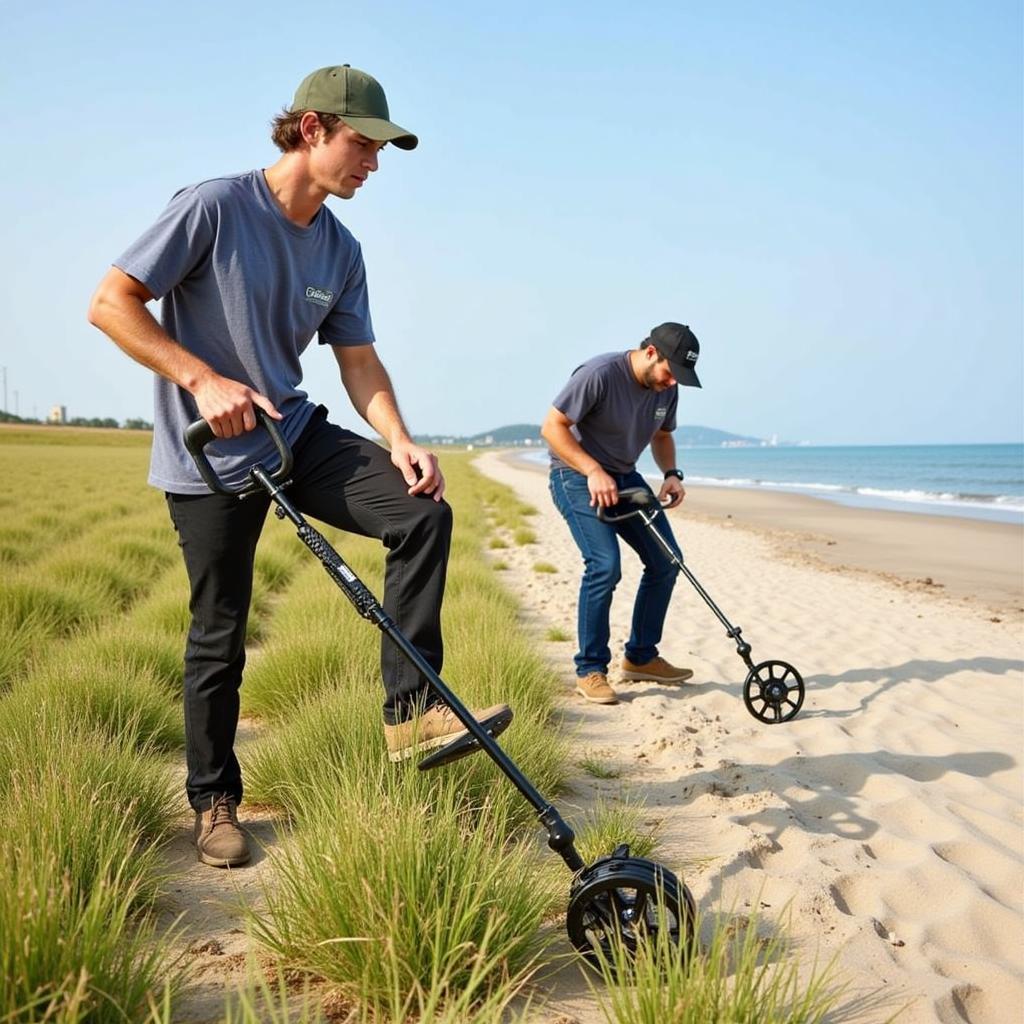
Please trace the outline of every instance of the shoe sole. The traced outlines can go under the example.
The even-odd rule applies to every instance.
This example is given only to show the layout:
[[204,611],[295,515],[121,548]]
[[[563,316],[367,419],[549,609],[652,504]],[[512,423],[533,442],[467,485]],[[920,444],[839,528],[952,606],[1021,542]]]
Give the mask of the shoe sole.
[[688,681],[693,678],[693,672],[689,671],[678,676],[668,677],[658,677],[648,674],[623,671],[621,674],[622,679],[628,681],[651,681],[663,684],[676,684]]
[[576,687],[575,692],[588,702],[605,705],[618,703],[618,697],[614,695],[607,697],[597,697],[589,695],[580,687]]
[[244,856],[232,858],[219,858],[206,854],[201,851],[197,851],[198,860],[204,864],[214,867],[225,868],[237,867],[248,863],[251,858],[251,854],[247,852]]
[[460,731],[446,734],[427,740],[418,742],[412,746],[389,752],[389,760],[394,764],[413,757],[422,752],[432,750],[463,737],[468,734],[468,730],[464,729]]

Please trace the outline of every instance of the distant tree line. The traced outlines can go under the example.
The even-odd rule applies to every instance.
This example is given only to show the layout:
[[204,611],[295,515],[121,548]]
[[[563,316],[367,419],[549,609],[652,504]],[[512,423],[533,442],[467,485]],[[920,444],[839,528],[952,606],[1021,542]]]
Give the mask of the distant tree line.
[[129,418],[122,423],[111,417],[73,417],[62,423],[56,423],[28,417],[23,417],[0,411],[0,423],[13,423],[29,425],[38,425],[59,428],[64,426],[132,430],[153,430],[153,424],[141,418]]

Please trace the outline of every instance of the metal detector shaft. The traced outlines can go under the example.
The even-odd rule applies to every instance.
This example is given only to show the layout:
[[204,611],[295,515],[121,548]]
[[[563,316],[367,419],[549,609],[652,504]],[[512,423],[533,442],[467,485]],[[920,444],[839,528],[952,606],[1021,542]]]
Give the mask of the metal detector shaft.
[[321,533],[308,523],[302,515],[283,494],[282,485],[271,477],[262,465],[255,465],[250,474],[267,492],[276,505],[275,514],[282,519],[287,516],[297,528],[298,536],[318,559],[361,616],[375,624],[398,648],[407,659],[428,681],[437,694],[450,706],[454,714],[524,797],[535,809],[541,822],[548,831],[548,846],[560,855],[574,873],[586,866],[574,846],[574,833],[557,811],[534,787],[488,732],[482,728],[470,712],[399,629],[374,596]]

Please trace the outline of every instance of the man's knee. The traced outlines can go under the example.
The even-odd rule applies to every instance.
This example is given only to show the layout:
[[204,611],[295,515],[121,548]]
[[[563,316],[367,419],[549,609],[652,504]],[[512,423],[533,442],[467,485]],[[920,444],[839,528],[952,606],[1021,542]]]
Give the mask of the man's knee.
[[447,547],[450,542],[453,526],[453,515],[451,507],[446,501],[439,502],[426,498],[416,498],[409,502],[411,506],[405,518],[403,533],[405,538],[415,539],[418,544],[441,544]]
[[247,603],[234,609],[224,606],[204,610],[200,615],[194,615],[190,627],[186,652],[186,661],[211,662],[237,666],[244,661],[249,607]]
[[585,561],[585,579],[594,585],[612,589],[616,587],[621,578],[621,564],[617,558],[609,557],[591,557]]
[[645,566],[645,572],[649,578],[656,582],[674,583],[679,573],[679,568],[675,563],[671,562],[666,557]]

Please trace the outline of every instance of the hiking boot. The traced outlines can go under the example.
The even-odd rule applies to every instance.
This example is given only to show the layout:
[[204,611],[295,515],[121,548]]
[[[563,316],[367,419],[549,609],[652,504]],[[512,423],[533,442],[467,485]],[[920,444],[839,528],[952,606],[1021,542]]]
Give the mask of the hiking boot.
[[206,809],[196,812],[194,832],[198,858],[203,863],[217,867],[235,867],[250,861],[250,852],[246,835],[239,825],[237,817],[237,804],[234,798],[228,794],[221,794],[209,798],[210,806]]
[[663,684],[676,684],[688,681],[693,675],[692,670],[674,666],[661,657],[657,656],[644,664],[634,664],[628,658],[623,658],[622,665],[622,676],[623,680],[646,681],[652,681]]
[[589,702],[601,704],[614,704],[618,702],[617,694],[607,681],[606,673],[592,672],[584,676],[577,677],[576,692]]
[[[417,753],[433,749],[466,735],[468,731],[447,704],[438,704],[429,708],[421,714],[407,721],[394,725],[385,724],[384,729],[389,758],[393,763],[412,757]],[[507,705],[500,704],[481,709],[470,709],[470,714],[479,722],[492,716],[509,710]]]

